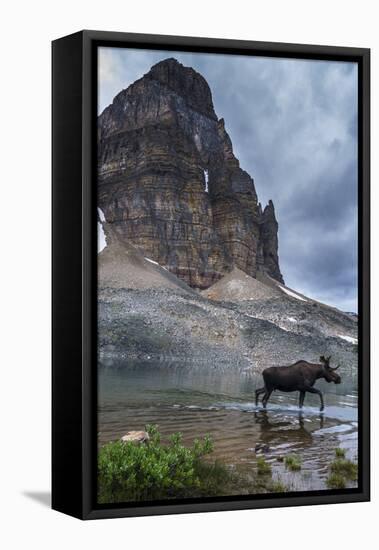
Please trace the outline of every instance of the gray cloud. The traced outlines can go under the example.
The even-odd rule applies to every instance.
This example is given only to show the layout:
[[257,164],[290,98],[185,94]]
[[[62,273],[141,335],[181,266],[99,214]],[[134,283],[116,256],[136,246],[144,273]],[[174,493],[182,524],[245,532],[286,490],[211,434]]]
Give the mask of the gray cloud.
[[353,63],[330,62],[287,59],[108,48],[101,48],[99,55],[99,113],[112,101],[114,96],[148,71],[155,62],[173,56],[187,66],[191,66],[202,74],[210,85],[217,115],[225,119],[226,127],[241,165],[254,179],[259,198],[264,205],[270,198],[274,202],[279,223],[279,251],[281,268],[287,285],[307,295],[346,310],[357,311],[357,66]]

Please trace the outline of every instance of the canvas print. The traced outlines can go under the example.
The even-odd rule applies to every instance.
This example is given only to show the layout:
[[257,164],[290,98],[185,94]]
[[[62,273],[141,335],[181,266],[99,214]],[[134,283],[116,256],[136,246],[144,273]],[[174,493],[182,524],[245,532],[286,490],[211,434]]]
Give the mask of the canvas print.
[[358,75],[357,63],[110,47],[98,47],[97,192],[98,239],[97,500],[101,505],[140,502],[159,502],[292,494],[353,489],[358,486],[358,307],[357,299],[358,183],[357,159]]

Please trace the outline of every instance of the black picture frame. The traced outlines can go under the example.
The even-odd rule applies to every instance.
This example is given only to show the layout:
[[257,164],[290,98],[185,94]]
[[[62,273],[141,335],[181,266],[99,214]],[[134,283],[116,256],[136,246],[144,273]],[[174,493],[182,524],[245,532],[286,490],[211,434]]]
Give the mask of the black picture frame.
[[[85,30],[52,42],[52,125],[53,187],[52,208],[53,212],[52,365],[52,508],[81,519],[90,519],[290,506],[366,501],[370,499],[370,50],[360,48],[275,43],[107,32]],[[358,278],[359,296],[359,434],[358,438],[359,460],[359,485],[357,489],[326,490],[300,493],[218,498],[186,501],[166,501],[127,506],[100,506],[96,504],[96,391],[96,295],[96,245],[96,161],[97,77],[96,52],[99,45],[198,52],[346,61],[358,62],[359,134],[358,188],[359,274]]]

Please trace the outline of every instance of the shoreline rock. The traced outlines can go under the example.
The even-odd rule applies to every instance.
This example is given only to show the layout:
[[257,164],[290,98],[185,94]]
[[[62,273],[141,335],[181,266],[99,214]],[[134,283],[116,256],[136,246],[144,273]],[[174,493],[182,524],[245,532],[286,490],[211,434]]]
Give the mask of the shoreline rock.
[[142,431],[137,431],[133,430],[135,431],[130,431],[125,434],[125,435],[121,437],[121,441],[126,442],[145,443],[150,440],[148,432]]

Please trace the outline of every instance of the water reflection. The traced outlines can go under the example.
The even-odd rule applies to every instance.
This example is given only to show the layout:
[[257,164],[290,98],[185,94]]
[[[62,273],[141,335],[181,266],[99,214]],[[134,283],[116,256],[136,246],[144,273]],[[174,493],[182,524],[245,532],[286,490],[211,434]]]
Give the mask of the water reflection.
[[273,415],[266,411],[262,410],[253,413],[256,425],[260,428],[260,442],[271,449],[280,446],[287,441],[293,447],[298,445],[302,447],[313,445],[313,432],[316,428],[321,429],[324,427],[325,421],[324,415],[319,415],[313,418],[312,422],[306,422],[304,412],[299,412],[297,416],[293,415],[289,418],[282,420],[277,414]]

